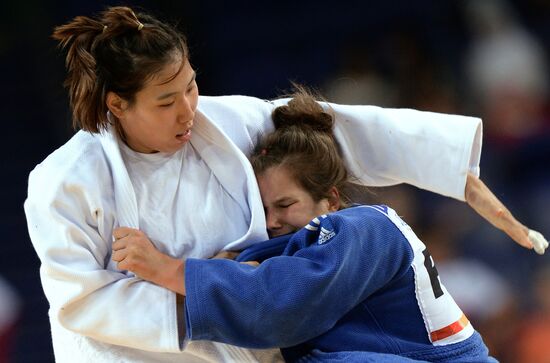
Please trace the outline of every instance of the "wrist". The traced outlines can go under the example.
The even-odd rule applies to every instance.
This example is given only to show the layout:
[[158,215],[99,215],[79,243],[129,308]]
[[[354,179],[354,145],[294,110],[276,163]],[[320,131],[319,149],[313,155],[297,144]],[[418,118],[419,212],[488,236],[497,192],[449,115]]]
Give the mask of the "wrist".
[[164,268],[162,269],[163,273],[162,280],[160,285],[172,291],[185,296],[184,275],[185,262],[183,260],[170,257],[169,256]]

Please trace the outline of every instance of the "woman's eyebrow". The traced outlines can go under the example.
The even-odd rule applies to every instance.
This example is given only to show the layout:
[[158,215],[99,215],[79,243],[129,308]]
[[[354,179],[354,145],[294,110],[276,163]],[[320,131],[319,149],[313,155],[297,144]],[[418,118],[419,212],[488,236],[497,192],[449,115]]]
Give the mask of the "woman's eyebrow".
[[[157,96],[157,100],[162,100],[170,97],[178,93],[179,92],[171,92],[163,94],[158,97]],[[188,86],[195,81],[196,77],[196,72],[193,72],[193,74],[190,80],[187,85]]]
[[170,92],[168,93],[162,94],[161,96],[157,97],[157,100],[163,100],[172,96],[173,96],[179,92]]

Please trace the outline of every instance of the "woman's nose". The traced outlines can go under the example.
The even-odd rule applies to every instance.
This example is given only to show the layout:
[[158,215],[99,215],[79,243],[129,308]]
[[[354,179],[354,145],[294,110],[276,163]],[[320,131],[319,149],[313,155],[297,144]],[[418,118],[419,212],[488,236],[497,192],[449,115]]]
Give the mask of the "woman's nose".
[[186,97],[183,97],[183,98],[179,105],[178,112],[178,121],[183,123],[190,122],[194,119],[194,116],[195,110],[190,99]]
[[266,212],[266,219],[267,229],[270,231],[276,231],[276,230],[281,228],[282,224],[276,213],[270,212]]

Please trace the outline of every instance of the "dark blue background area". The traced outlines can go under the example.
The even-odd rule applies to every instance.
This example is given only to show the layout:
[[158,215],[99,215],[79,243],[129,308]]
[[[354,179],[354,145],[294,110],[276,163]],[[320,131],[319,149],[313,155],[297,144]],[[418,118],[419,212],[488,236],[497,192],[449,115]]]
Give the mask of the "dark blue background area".
[[[458,0],[295,1],[281,0],[271,2],[249,1],[206,1],[128,1],[124,2],[66,1],[8,1],[1,6],[3,15],[0,24],[0,120],[3,131],[4,148],[1,158],[2,175],[0,193],[3,207],[0,218],[3,234],[0,274],[10,282],[20,295],[23,309],[13,356],[13,362],[53,362],[47,312],[48,306],[39,281],[39,263],[28,237],[23,209],[28,174],[32,168],[73,134],[66,91],[62,87],[64,76],[64,56],[50,36],[55,25],[63,24],[78,15],[91,15],[103,9],[105,5],[138,5],[165,20],[177,22],[188,38],[192,64],[197,70],[200,93],[210,95],[241,94],[270,98],[289,88],[291,80],[318,87],[322,90],[327,79],[347,65],[341,56],[352,49],[359,53],[369,53],[369,63],[384,76],[398,81],[396,85],[406,91],[421,86],[414,82],[415,64],[403,67],[400,43],[414,44],[424,62],[451,75],[458,93],[465,87],[461,82],[461,56],[471,40]],[[516,176],[529,174],[534,182],[546,183],[550,164],[549,138],[544,137],[531,147],[518,150],[517,161],[507,159],[513,169],[507,169],[511,175],[502,174],[502,168],[489,174],[486,180],[510,206],[511,210],[521,211],[517,218],[539,224],[542,220],[539,215],[529,216],[531,209],[509,191],[510,185],[514,185],[514,193],[522,193]],[[539,39],[548,53],[550,45],[550,8],[541,1],[517,1],[510,2],[523,25]],[[401,97],[399,107],[417,107],[411,98]],[[484,153],[488,160],[499,160],[498,153],[488,148]],[[499,259],[482,251],[480,257],[508,263],[506,257]],[[550,226],[536,226],[548,235]],[[531,267],[530,256],[519,259]],[[526,165],[524,160],[531,160],[534,165]],[[464,113],[474,112],[464,107]]]

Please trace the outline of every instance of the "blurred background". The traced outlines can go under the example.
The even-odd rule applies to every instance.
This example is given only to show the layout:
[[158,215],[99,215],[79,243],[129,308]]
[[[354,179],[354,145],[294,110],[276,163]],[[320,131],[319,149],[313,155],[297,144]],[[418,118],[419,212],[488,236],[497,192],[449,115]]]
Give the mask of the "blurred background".
[[[482,178],[522,223],[550,237],[550,101],[549,92],[550,0],[439,0],[305,1],[279,0],[275,2],[241,1],[120,1],[3,1],[0,28],[0,118],[7,146],[2,154],[1,224],[4,235],[0,257],[0,362],[53,362],[47,308],[39,278],[39,263],[29,240],[22,206],[26,195],[27,177],[32,168],[72,135],[67,95],[62,86],[64,78],[64,57],[50,37],[53,28],[79,15],[91,15],[109,5],[140,6],[164,20],[176,22],[187,35],[201,93],[206,95],[243,94],[272,99],[296,81],[318,88],[331,102],[368,104],[479,116],[484,119],[484,140],[481,167]],[[503,233],[484,222],[463,203],[406,186],[369,190],[367,199],[392,205],[429,246],[443,281],[490,347],[491,353],[503,363],[550,363],[550,258],[519,247]]]

